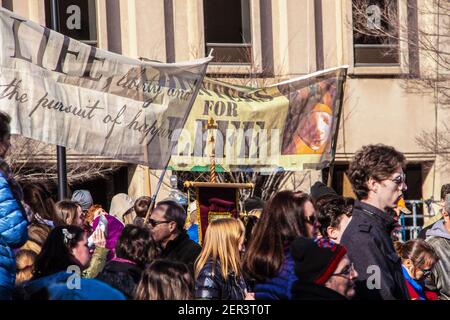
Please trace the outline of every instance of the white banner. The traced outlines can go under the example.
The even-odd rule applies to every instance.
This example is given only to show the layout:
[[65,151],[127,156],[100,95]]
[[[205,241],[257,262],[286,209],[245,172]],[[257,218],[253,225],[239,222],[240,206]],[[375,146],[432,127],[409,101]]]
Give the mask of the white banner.
[[167,164],[173,144],[178,140],[180,130],[175,129],[183,127],[204,75],[210,57],[190,62],[169,64],[154,62],[143,62],[89,46],[20,17],[5,9],[0,9],[0,109],[12,117],[11,132],[48,143],[64,146],[86,154],[100,155],[148,165],[155,169],[163,168]]

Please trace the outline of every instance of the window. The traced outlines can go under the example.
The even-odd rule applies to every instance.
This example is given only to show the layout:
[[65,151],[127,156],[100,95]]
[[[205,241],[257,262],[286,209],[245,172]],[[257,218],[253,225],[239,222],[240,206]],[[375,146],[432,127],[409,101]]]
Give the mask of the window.
[[400,64],[399,45],[398,37],[399,35],[399,30],[398,0],[353,0],[352,12],[353,24],[354,54],[354,60],[355,66],[361,66],[392,65],[396,66]]
[[252,46],[251,35],[250,12],[250,5],[249,0],[203,0],[204,14],[204,21],[206,49],[206,54],[209,54],[210,50],[214,49],[213,55],[214,57],[213,63],[228,64],[251,64],[252,60]]
[[[59,20],[59,32],[67,36],[93,46],[97,46],[98,42],[97,39],[96,16],[95,0],[56,0]],[[52,0],[45,0],[46,24],[49,28],[51,26],[52,12]]]
[[2,7],[11,11],[13,11],[13,0],[3,0],[2,3]]

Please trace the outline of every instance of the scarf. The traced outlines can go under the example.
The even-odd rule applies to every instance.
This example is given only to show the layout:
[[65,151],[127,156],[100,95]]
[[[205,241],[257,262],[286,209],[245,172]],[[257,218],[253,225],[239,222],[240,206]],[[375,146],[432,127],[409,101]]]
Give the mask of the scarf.
[[416,280],[411,277],[407,271],[406,267],[402,265],[402,269],[403,275],[406,280],[414,289],[419,296],[420,298],[420,300],[427,300],[424,293],[423,286]]

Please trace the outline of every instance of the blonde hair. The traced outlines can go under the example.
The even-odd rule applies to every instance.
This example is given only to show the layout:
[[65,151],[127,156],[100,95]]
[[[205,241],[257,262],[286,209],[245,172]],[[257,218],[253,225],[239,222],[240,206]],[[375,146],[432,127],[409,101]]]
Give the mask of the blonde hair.
[[202,250],[195,263],[195,277],[197,278],[202,268],[209,259],[212,259],[213,267],[212,269],[214,273],[216,263],[219,262],[221,269],[221,273],[224,279],[227,280],[229,272],[233,271],[238,278],[241,274],[241,266],[239,248],[239,244],[244,242],[245,228],[241,221],[233,218],[225,218],[221,219],[213,220],[209,225],[206,231]]
[[28,240],[20,249],[21,250],[28,250],[33,252],[37,254],[39,254],[42,248],[42,245],[37,244],[36,242],[32,240]]
[[17,252],[16,257],[16,285],[20,284],[31,279],[33,275],[33,269],[35,260],[37,255],[34,251],[22,249]]

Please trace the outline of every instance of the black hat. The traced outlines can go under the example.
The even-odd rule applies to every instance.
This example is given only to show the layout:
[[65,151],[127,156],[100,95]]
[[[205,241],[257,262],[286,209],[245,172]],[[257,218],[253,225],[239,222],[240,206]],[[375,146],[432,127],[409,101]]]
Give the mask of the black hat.
[[244,208],[247,213],[255,209],[263,209],[265,204],[263,200],[257,197],[249,197],[244,203]]
[[310,194],[313,200],[316,201],[322,197],[328,195],[333,195],[338,196],[338,195],[335,190],[327,186],[323,183],[319,181],[318,181],[311,186],[311,190]]
[[314,240],[309,238],[301,237],[292,242],[290,249],[292,256],[295,262],[295,272],[300,282],[309,283],[314,283],[323,286],[335,271],[339,263],[347,252],[346,248],[328,239],[323,238]]

